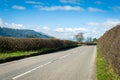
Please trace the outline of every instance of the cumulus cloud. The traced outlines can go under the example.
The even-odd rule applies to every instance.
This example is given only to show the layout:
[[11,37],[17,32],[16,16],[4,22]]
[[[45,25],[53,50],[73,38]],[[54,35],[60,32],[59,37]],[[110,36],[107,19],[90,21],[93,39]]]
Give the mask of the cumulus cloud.
[[93,27],[95,28],[88,29],[90,30],[84,34],[85,37],[88,38],[86,37],[98,38],[105,33],[106,29],[98,27]]
[[58,10],[62,10],[71,11],[69,10],[78,11],[83,11],[84,9],[78,6],[71,6],[68,5],[64,6],[53,6],[49,7],[43,6],[34,6],[40,9],[40,10],[53,11]]
[[81,28],[79,27],[73,28],[69,27],[63,28],[62,27],[58,28],[54,28],[54,29],[44,26],[45,27],[39,27],[35,29],[36,31],[46,33],[50,35],[54,36],[58,38],[65,39],[73,39],[76,34],[80,32],[85,32],[89,31],[85,28]]
[[19,29],[26,27],[22,24],[10,23],[5,23],[5,27],[17,29]]
[[79,4],[81,0],[60,0],[60,2],[65,3],[75,4]]
[[103,10],[98,8],[88,7],[88,11],[93,12],[106,12]]
[[98,38],[102,35],[108,30],[114,27],[115,27],[115,26],[120,24],[120,20],[118,19],[109,19],[103,22],[88,22],[86,26],[92,27],[91,31],[89,28],[89,30],[85,35],[86,37],[92,35],[92,37],[97,37]]
[[41,2],[33,1],[27,1],[24,3],[31,4],[43,4]]
[[87,23],[87,25],[92,26],[102,26],[109,27],[113,27],[119,24],[120,24],[120,20],[116,19],[111,19],[113,20],[107,20],[103,22],[91,22]]
[[18,29],[19,29],[26,27],[22,24],[11,23],[7,23],[2,20],[2,18],[0,18],[0,27],[5,27]]
[[20,10],[24,10],[27,9],[23,6],[17,5],[13,5],[12,8],[15,9]]
[[92,26],[98,26],[100,24],[96,22],[88,22],[87,25]]
[[56,28],[55,31],[58,32],[62,33],[60,32],[65,33],[71,33],[72,31],[72,33],[85,32],[88,30],[84,28]]

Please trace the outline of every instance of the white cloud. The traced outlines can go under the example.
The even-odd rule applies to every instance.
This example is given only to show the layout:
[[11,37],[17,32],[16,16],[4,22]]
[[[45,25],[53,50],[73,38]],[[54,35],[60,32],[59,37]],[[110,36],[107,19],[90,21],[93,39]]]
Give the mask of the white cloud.
[[39,27],[34,30],[40,32],[41,32],[54,36],[58,38],[65,39],[73,39],[76,34],[80,32],[86,32],[89,31],[85,28],[79,28],[81,27],[76,28],[78,27],[74,28],[69,27],[67,28],[68,27],[64,28],[53,28],[55,29],[47,27],[46,26],[44,27]]
[[120,24],[120,20],[116,19],[109,19],[103,22],[89,22],[88,21],[87,26],[92,27],[94,27],[86,33],[85,36],[89,36],[92,35],[92,37],[97,37],[98,38],[102,35],[108,30],[114,27],[115,27],[115,26]]
[[93,12],[106,12],[103,10],[98,8],[88,7],[88,11]]
[[49,7],[41,6],[34,6],[40,9],[40,10],[53,11],[58,10],[62,10],[71,11],[69,10],[78,11],[83,11],[84,9],[78,6],[72,6],[66,5],[68,6],[53,6]]
[[3,27],[5,25],[1,17],[0,19],[0,27]]
[[57,38],[64,39],[75,39],[75,37],[74,37],[76,34],[81,32],[84,33],[84,37],[86,38],[87,37],[94,37],[98,38],[102,35],[103,35],[104,32],[107,32],[105,31],[113,27],[118,24],[120,24],[120,20],[114,19],[110,19],[108,20],[107,20],[103,22],[91,22],[87,23],[86,27],[87,26],[89,26],[89,28],[87,27],[88,28],[84,27],[85,28],[81,27],[62,27],[54,28],[50,28],[46,26],[42,27],[37,27],[35,30],[39,32],[42,32],[48,34]]
[[22,24],[10,23],[8,23],[4,22],[0,17],[0,27],[5,27],[18,29],[19,29],[26,27]]
[[102,4],[104,4],[100,1],[95,1],[94,3],[99,5]]
[[88,22],[87,25],[92,26],[99,26],[99,23],[95,22]]
[[21,29],[25,27],[23,24],[10,23],[9,25],[9,23],[5,23],[5,27],[7,27],[17,29]]
[[67,33],[71,33],[72,31],[72,33],[85,32],[88,30],[84,28],[56,28],[55,31],[58,32]]
[[31,4],[43,4],[41,2],[31,1],[27,1],[24,3]]
[[106,26],[113,26],[113,27],[119,24],[120,24],[120,20],[108,20],[101,25]]
[[79,4],[81,0],[60,0],[60,2],[65,3],[77,4]]
[[41,28],[46,31],[50,31],[51,29],[49,27],[45,26]]
[[58,28],[54,30],[57,32],[64,32],[64,29],[62,28]]
[[120,10],[120,6],[116,6],[112,7],[109,8],[112,8],[114,10]]
[[20,10],[24,10],[27,9],[23,6],[17,5],[13,5],[12,8],[15,9]]
[[120,24],[120,20],[116,19],[110,19],[112,20],[107,20],[103,22],[91,22],[87,23],[87,25],[92,26],[102,26],[109,27],[113,27]]

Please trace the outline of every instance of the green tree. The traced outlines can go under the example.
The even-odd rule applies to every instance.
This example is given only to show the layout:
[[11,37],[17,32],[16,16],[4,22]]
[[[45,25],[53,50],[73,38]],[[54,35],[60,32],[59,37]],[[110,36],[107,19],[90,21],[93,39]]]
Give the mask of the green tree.
[[95,42],[97,42],[97,38],[93,38],[93,42],[97,43]]
[[79,42],[83,42],[84,39],[83,34],[84,33],[77,33],[79,34],[75,35],[76,40]]
[[93,41],[92,37],[87,37],[86,42],[93,42]]

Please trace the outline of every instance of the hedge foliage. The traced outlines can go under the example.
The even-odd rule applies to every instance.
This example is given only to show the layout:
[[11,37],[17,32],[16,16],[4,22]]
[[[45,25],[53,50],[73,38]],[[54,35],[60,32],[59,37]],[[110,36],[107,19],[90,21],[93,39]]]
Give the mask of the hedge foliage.
[[66,40],[52,39],[47,39],[33,38],[12,38],[0,37],[0,52],[6,52],[21,51],[27,51],[38,50],[44,48],[57,48],[69,46],[77,45],[77,43],[75,42],[70,41]]
[[115,72],[120,76],[120,25],[117,25],[117,26],[106,32],[98,41],[98,45],[102,53],[102,54],[110,65],[114,68]]

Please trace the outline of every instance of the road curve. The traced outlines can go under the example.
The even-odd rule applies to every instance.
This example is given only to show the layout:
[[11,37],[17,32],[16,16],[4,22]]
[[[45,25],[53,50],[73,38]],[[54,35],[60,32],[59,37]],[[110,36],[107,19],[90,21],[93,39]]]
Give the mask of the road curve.
[[65,51],[61,51],[49,54],[42,55],[28,58],[14,61],[6,63],[0,64],[0,80],[95,80],[95,69],[96,51],[96,47],[94,46],[82,46],[80,47],[79,47],[71,49]]

